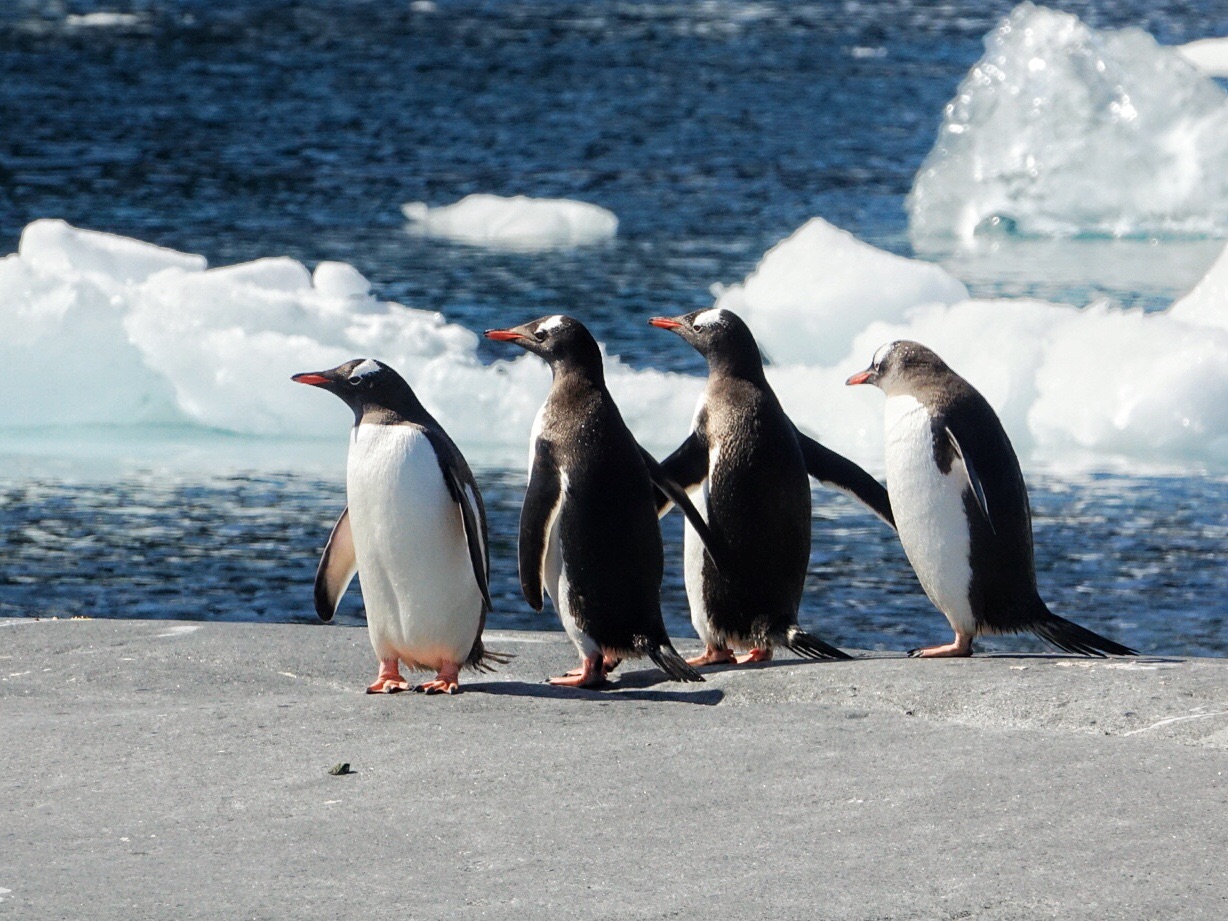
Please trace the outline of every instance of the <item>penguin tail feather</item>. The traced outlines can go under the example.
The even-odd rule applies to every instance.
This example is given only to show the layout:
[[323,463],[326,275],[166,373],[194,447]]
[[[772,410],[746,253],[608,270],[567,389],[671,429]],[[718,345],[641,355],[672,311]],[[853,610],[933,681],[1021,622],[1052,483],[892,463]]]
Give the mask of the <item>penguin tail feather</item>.
[[792,625],[786,633],[783,644],[797,655],[813,659],[826,659],[851,660],[852,656],[808,633],[796,625]]
[[470,668],[480,673],[490,673],[496,670],[495,666],[505,665],[515,658],[515,654],[508,653],[487,649],[479,636],[475,643],[465,664]]
[[1064,651],[1072,654],[1099,657],[1110,655],[1123,656],[1138,656],[1137,651],[1108,639],[1053,613],[1041,602],[1042,613],[1028,629],[1043,640]]
[[673,680],[683,682],[702,682],[706,679],[688,664],[670,643],[667,641],[654,645],[650,642],[646,644],[644,651],[655,664]]

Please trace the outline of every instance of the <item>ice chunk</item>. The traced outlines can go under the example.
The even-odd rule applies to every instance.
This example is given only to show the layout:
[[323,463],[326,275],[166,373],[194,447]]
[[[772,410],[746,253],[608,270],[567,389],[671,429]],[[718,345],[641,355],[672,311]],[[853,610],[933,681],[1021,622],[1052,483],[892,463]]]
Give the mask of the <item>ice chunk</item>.
[[734,310],[748,322],[763,347],[775,363],[833,363],[847,354],[853,337],[871,320],[898,321],[909,308],[928,303],[951,303],[969,296],[964,285],[937,265],[891,254],[862,242],[820,218],[814,218],[789,237],[772,248],[743,283],[719,290],[716,305]]
[[1026,235],[1223,235],[1228,233],[1228,94],[1172,47],[1161,47],[1142,30],[1096,31],[1072,15],[1023,2],[985,41],[985,53],[959,86],[956,97],[947,105],[937,142],[919,170],[907,202],[913,240],[937,237],[971,238],[978,233],[1006,231]]
[[1208,75],[1215,77],[1228,77],[1228,38],[1206,38],[1178,46],[1176,50],[1187,60]]
[[[292,373],[327,368],[356,357],[377,357],[397,367],[474,462],[522,464],[531,424],[550,382],[542,361],[509,348],[509,358],[486,366],[477,359],[477,335],[433,313],[377,299],[357,269],[325,263],[313,275],[297,261],[278,257],[204,271],[204,260],[117,237],[56,226],[49,242],[33,224],[19,252],[0,261],[0,438],[22,438],[34,428],[124,425],[136,434],[167,423],[206,432],[341,438],[351,419],[343,403],[289,382]],[[956,280],[926,264],[877,251],[820,222],[810,224],[768,254],[754,274],[725,297],[738,298],[766,342],[789,343],[791,363],[769,368],[769,378],[794,421],[870,469],[882,469],[882,398],[870,389],[843,387],[846,376],[864,367],[879,345],[894,338],[915,338],[932,346],[996,406],[1025,464],[1038,459],[1087,459],[1094,465],[1144,461],[1186,467],[1228,466],[1228,325],[1223,321],[1228,258],[1223,256],[1194,291],[1167,311],[1148,314],[1102,305],[1086,308],[1021,299],[969,300]],[[606,377],[629,425],[644,445],[657,452],[672,450],[685,437],[703,378],[628,367],[610,354]],[[792,297],[784,307],[757,291],[773,292],[776,282]]]
[[65,24],[70,27],[81,28],[119,28],[136,26],[141,24],[142,18],[139,14],[107,11],[97,11],[83,14],[68,14],[65,18]]
[[1213,326],[1228,331],[1228,246],[1224,247],[1216,261],[1192,290],[1173,304],[1170,312],[1173,317],[1194,325]]
[[18,252],[23,262],[48,274],[68,275],[73,273],[96,274],[123,283],[143,281],[154,274],[170,267],[189,271],[203,271],[207,263],[203,256],[185,254],[146,243],[110,234],[74,228],[62,220],[44,219],[29,224],[21,235]]
[[319,264],[312,276],[312,285],[319,292],[327,297],[340,298],[362,298],[370,294],[370,284],[361,273],[346,263],[327,261]]
[[472,194],[451,205],[432,208],[421,202],[407,203],[401,207],[412,233],[449,239],[469,244],[494,248],[531,250],[572,247],[604,241],[615,237],[618,224],[616,215],[594,204],[562,199],[536,199],[523,196],[505,197],[486,194]]

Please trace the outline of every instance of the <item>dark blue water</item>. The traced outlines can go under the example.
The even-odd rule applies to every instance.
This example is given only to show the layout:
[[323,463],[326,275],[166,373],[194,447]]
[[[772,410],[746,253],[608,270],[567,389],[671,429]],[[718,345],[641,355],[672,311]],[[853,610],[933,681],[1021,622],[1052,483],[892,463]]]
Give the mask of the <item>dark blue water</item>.
[[[11,0],[0,6],[0,244],[11,253],[26,222],[48,216],[208,256],[213,265],[277,254],[351,262],[371,279],[379,296],[436,310],[476,330],[559,310],[578,315],[636,365],[702,373],[698,356],[647,330],[641,317],[708,306],[710,283],[740,281],[769,247],[817,214],[880,247],[909,254],[903,200],[934,137],[944,106],[1009,2],[674,3],[318,2],[255,0],[70,2]],[[102,484],[23,470],[0,486],[0,614],[310,620],[310,584],[319,545],[343,500],[340,480],[271,473],[181,477],[129,472]],[[1033,477],[1041,587],[1055,609],[1140,648],[1161,652],[1228,654],[1228,486],[1222,478],[1105,476],[1073,480]],[[899,649],[944,639],[948,627],[919,592],[894,538],[843,500],[819,495],[805,623],[843,645]],[[406,236],[398,208],[403,201],[447,204],[471,192],[579,198],[612,209],[621,220],[618,240],[592,249],[531,255],[488,252]],[[1166,44],[1228,33],[1228,3],[1198,2],[1079,2],[1060,5],[1096,26],[1140,25]],[[556,626],[519,600],[512,547],[524,473],[489,469],[481,474],[491,511],[498,626]],[[1050,279],[1038,269],[972,280],[976,292],[1033,295],[1080,304],[1103,294],[1127,305],[1162,306],[1178,291],[1174,280]],[[678,522],[668,522],[667,618],[675,633],[689,633],[679,573]],[[130,15],[113,26],[92,26],[71,18],[102,10]],[[1027,641],[1002,640],[992,648],[1032,648]],[[360,616],[355,592],[342,620]]]

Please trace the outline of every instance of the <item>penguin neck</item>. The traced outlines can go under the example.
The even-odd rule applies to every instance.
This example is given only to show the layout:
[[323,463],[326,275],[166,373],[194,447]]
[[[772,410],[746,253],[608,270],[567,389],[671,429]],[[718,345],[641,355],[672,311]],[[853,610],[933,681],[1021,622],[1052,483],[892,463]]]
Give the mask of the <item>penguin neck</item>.
[[603,367],[600,362],[595,364],[590,362],[557,362],[551,364],[554,387],[565,387],[586,386],[601,390],[606,390]]
[[379,402],[365,401],[354,407],[355,415],[355,424],[398,424],[404,422],[427,424],[433,422],[433,418],[418,399],[407,383],[403,381],[390,392],[381,393]]
[[767,386],[767,381],[762,362],[757,353],[753,355],[741,354],[713,354],[706,355],[710,378],[742,380],[761,386]]

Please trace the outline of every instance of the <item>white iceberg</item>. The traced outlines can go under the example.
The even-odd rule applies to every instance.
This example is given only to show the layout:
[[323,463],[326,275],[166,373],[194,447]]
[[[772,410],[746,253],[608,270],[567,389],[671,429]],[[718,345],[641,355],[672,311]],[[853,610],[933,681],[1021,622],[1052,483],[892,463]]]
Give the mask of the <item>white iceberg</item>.
[[969,296],[964,285],[937,265],[888,253],[865,243],[820,218],[813,218],[790,236],[772,248],[742,283],[716,289],[716,306],[734,310],[745,319],[774,363],[831,364],[846,355],[854,335],[864,328],[867,313],[881,320],[899,320],[909,309],[923,304],[956,302]]
[[1177,51],[1187,60],[1209,76],[1218,77],[1228,77],[1228,38],[1206,38],[1175,47]]
[[956,97],[947,105],[937,141],[918,173],[907,201],[912,238],[971,238],[978,233],[1007,230],[1021,235],[1062,236],[1228,235],[1228,94],[1175,48],[1160,46],[1143,30],[1097,31],[1070,15],[1023,2],[985,41],[985,53],[959,86]]
[[[61,221],[41,220],[25,228],[17,252],[0,260],[0,383],[0,429],[27,430],[50,427],[186,425],[232,434],[337,437],[349,415],[344,406],[289,382],[291,373],[330,367],[357,356],[377,356],[399,369],[457,439],[488,459],[521,461],[533,417],[548,387],[549,373],[540,360],[509,349],[509,359],[487,367],[476,359],[477,335],[433,313],[374,298],[368,281],[350,265],[326,261],[312,271],[284,256],[207,270],[205,259],[114,235],[73,228]],[[666,444],[687,421],[700,386],[698,380],[653,372],[633,373],[612,357],[608,366],[611,386],[639,409],[628,414],[657,445]]]
[[405,203],[401,209],[411,233],[453,240],[476,246],[504,249],[531,250],[567,248],[602,242],[613,238],[617,233],[618,219],[611,211],[589,203],[563,199],[540,199],[521,196],[505,197],[487,194],[472,194],[451,205],[432,208],[421,202]]
[[[112,235],[75,229],[59,221],[37,221],[25,229],[18,252],[0,260],[0,354],[0,439],[11,449],[45,433],[105,427],[110,453],[124,428],[137,447],[157,425],[205,433],[333,439],[339,446],[350,415],[342,404],[289,381],[294,372],[322,369],[361,355],[382,358],[401,372],[475,463],[522,464],[532,421],[549,385],[549,371],[539,359],[509,348],[509,358],[485,365],[477,357],[477,335],[435,313],[378,300],[362,274],[342,263],[322,262],[313,272],[290,258],[272,258],[208,270],[204,259]],[[823,222],[812,222],[765,256],[762,265],[721,299],[744,312],[764,344],[788,351],[790,362],[769,369],[769,377],[791,417],[826,443],[871,469],[882,468],[881,396],[842,384],[883,342],[907,336],[933,346],[996,406],[1025,462],[1150,463],[1185,469],[1223,468],[1228,462],[1228,256],[1222,256],[1198,286],[1166,311],[1148,314],[1101,304],[1086,308],[1021,299],[969,299],[959,282],[929,264],[877,251]],[[702,377],[631,368],[607,355],[607,380],[631,428],[644,445],[659,453],[675,448],[687,433]],[[242,453],[230,442],[222,452],[230,461]]]

